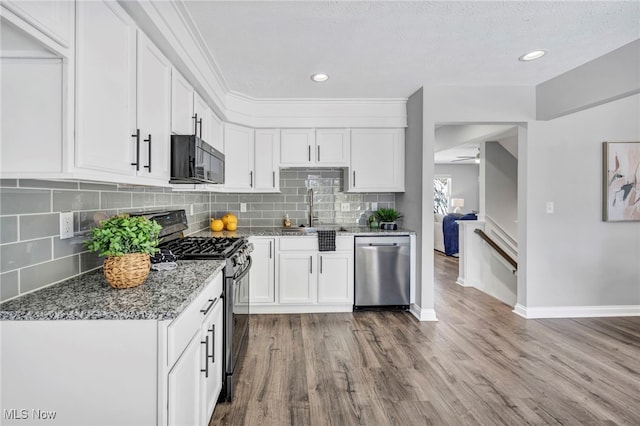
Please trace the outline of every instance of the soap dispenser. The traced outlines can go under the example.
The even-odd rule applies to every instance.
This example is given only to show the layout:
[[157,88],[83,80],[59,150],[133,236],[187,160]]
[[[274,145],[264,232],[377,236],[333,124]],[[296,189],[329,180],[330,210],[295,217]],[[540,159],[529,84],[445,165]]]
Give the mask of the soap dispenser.
[[287,213],[283,222],[283,226],[287,228],[290,227],[291,227],[291,221],[289,217],[288,213]]

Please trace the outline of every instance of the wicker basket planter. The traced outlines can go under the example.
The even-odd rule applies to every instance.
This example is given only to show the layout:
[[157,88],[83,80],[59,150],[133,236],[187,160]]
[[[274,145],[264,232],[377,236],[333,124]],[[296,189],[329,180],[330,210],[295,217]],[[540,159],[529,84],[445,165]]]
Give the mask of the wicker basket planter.
[[149,275],[151,263],[149,254],[145,253],[132,253],[119,256],[109,256],[104,260],[103,267],[103,271],[104,275],[111,287],[121,289],[134,287],[142,284]]

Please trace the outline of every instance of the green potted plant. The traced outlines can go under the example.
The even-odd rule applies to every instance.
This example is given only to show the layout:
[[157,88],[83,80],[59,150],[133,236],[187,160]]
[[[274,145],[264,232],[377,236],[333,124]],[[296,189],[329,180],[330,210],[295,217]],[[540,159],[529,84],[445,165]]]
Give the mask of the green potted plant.
[[397,230],[398,228],[396,221],[403,216],[396,210],[392,208],[380,208],[374,213],[379,220],[380,224],[380,229],[387,230]]
[[89,232],[89,237],[84,243],[88,250],[92,252],[98,252],[100,256],[106,256],[103,265],[103,272],[110,285],[115,288],[125,288],[134,287],[143,283],[149,274],[150,266],[150,255],[158,251],[160,225],[156,222],[141,216],[131,216],[125,214],[115,216],[100,222],[99,226],[92,228]]

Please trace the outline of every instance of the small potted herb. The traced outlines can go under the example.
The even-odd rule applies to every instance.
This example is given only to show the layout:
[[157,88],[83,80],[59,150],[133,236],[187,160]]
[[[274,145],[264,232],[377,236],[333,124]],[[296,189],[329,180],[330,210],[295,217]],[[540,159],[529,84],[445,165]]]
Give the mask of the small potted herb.
[[84,242],[89,251],[98,252],[100,256],[106,256],[103,265],[103,270],[105,277],[111,286],[115,288],[125,288],[134,287],[143,283],[149,274],[150,266],[150,255],[158,251],[160,225],[156,222],[141,216],[130,216],[126,214],[111,217],[89,231],[89,239]]
[[380,229],[387,230],[397,230],[399,225],[395,222],[403,216],[396,210],[392,208],[380,208],[374,213],[379,220],[380,224]]

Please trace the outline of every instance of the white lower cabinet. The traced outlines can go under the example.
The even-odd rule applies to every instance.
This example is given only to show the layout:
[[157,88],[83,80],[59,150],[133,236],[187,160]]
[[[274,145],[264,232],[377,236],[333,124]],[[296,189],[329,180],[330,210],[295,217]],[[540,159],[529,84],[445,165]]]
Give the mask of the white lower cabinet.
[[353,251],[349,252],[321,252],[318,256],[319,269],[318,272],[318,304],[353,304],[354,298],[354,262]]
[[55,425],[77,426],[93,424],[144,426],[204,425],[208,424],[222,387],[223,341],[222,273],[219,273],[176,319],[164,321],[150,320],[90,320],[2,321],[1,348],[11,347],[11,351],[4,351],[0,360],[0,387],[2,391],[3,425],[45,423]]
[[254,249],[251,254],[252,260],[252,265],[249,274],[250,302],[252,306],[257,305],[266,304],[270,305],[275,303],[275,256],[276,242],[275,238],[250,237],[249,241],[253,244]]
[[350,312],[353,306],[354,284],[354,263],[353,236],[337,236],[336,241],[336,251],[322,252],[318,251],[318,240],[317,236],[276,237],[277,253],[276,283],[275,287],[277,302],[269,306],[252,305],[253,312],[259,313],[330,312]]

